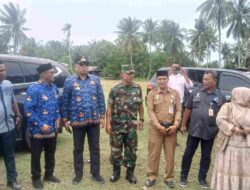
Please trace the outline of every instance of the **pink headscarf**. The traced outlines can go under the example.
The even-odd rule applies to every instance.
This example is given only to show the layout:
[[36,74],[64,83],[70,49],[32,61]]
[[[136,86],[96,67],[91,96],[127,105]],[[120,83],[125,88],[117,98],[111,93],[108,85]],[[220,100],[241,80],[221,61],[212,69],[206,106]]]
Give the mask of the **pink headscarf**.
[[234,124],[238,127],[241,126],[244,128],[245,127],[250,127],[250,88],[242,87],[236,87],[238,88],[234,88],[232,92],[232,112]]

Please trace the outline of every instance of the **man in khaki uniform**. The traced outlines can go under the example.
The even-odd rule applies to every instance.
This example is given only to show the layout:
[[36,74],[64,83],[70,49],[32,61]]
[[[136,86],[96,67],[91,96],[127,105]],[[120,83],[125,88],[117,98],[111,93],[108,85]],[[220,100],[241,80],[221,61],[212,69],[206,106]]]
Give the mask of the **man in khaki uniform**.
[[147,100],[148,110],[150,121],[149,135],[148,150],[148,157],[147,180],[146,185],[149,187],[154,185],[158,174],[160,157],[162,146],[164,150],[165,156],[165,164],[166,162],[165,170],[164,181],[167,187],[171,188],[175,187],[173,180],[174,174],[174,160],[176,141],[176,135],[177,127],[181,119],[181,106],[179,93],[175,90],[168,87],[167,85],[168,79],[168,75],[167,71],[161,71],[161,70],[157,72],[157,88],[152,90],[149,94]]

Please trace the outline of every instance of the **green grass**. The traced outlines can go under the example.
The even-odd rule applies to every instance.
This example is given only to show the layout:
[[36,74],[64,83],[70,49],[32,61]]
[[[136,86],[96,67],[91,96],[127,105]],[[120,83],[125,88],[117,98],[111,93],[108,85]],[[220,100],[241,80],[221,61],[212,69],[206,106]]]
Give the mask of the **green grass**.
[[[84,176],[82,182],[78,185],[72,185],[72,178],[74,177],[73,166],[73,154],[72,156],[73,146],[72,135],[66,132],[65,132],[59,136],[58,141],[56,155],[56,160],[55,175],[63,181],[59,184],[45,183],[45,189],[48,190],[118,190],[134,190],[143,189],[146,178],[147,158],[148,120],[146,106],[145,109],[145,125],[143,130],[138,133],[139,141],[137,155],[138,156],[135,174],[137,177],[138,181],[136,185],[129,184],[125,179],[125,168],[122,168],[121,179],[115,183],[110,183],[109,178],[112,172],[112,167],[109,161],[110,148],[109,143],[109,136],[106,134],[104,129],[101,130],[100,146],[101,152],[101,173],[107,182],[103,185],[97,184],[91,180],[90,173],[90,165],[86,162],[84,168]],[[18,175],[18,181],[22,184],[23,189],[27,190],[32,189],[30,169],[30,154],[26,152],[21,152],[16,154],[16,160]],[[189,185],[185,188],[178,187],[177,184],[175,189],[196,190],[202,189],[197,184],[197,178],[199,166],[200,152],[200,147],[194,156],[193,161],[189,176]],[[176,149],[175,162],[175,181],[178,182],[180,173],[180,169],[182,157],[184,151],[186,140],[186,136],[178,135],[178,141],[180,145],[180,148]],[[164,166],[163,151],[160,165],[159,174],[156,185],[151,188],[147,188],[152,190],[167,189],[163,182]],[[6,189],[5,168],[3,159],[0,157],[0,190]],[[111,87],[119,81],[112,80],[102,80],[102,83],[106,98],[107,100],[108,93]],[[84,155],[85,161],[87,161],[89,157],[88,144],[86,138]],[[146,81],[137,81],[142,86],[145,97],[146,89]],[[42,154],[41,164],[42,162],[42,175],[44,171],[44,159]],[[208,175],[208,180],[210,180],[212,167],[212,164]]]

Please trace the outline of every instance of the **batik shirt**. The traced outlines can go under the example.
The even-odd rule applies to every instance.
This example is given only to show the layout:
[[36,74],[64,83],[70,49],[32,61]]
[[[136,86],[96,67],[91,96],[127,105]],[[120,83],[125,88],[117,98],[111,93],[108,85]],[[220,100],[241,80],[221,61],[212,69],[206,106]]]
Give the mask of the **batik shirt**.
[[[59,95],[57,87],[53,84],[49,85],[44,82],[40,81],[39,82],[30,86],[27,91],[27,96],[24,104],[24,108],[28,121],[28,127],[29,125],[31,135],[35,138],[50,138],[55,136],[56,128],[56,120],[60,118],[60,114],[58,101]],[[40,129],[46,124],[52,127],[47,131],[49,132],[44,132]]]
[[66,79],[64,86],[62,101],[62,109],[61,109],[64,122],[69,121],[71,122],[71,126],[79,126],[84,127],[90,124],[99,124],[100,117],[104,117],[105,111],[105,102],[104,95],[100,81],[98,77],[90,74],[87,74],[86,80],[81,80],[77,75],[73,75]]

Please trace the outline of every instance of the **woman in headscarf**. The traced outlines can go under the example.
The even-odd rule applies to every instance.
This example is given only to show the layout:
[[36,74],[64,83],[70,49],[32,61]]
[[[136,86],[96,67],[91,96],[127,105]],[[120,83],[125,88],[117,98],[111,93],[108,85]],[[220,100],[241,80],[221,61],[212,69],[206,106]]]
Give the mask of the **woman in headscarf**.
[[250,88],[239,87],[232,90],[232,101],[223,105],[217,116],[216,122],[219,128],[219,132],[217,136],[216,146],[218,148],[212,177],[211,188],[217,190],[250,190]]

